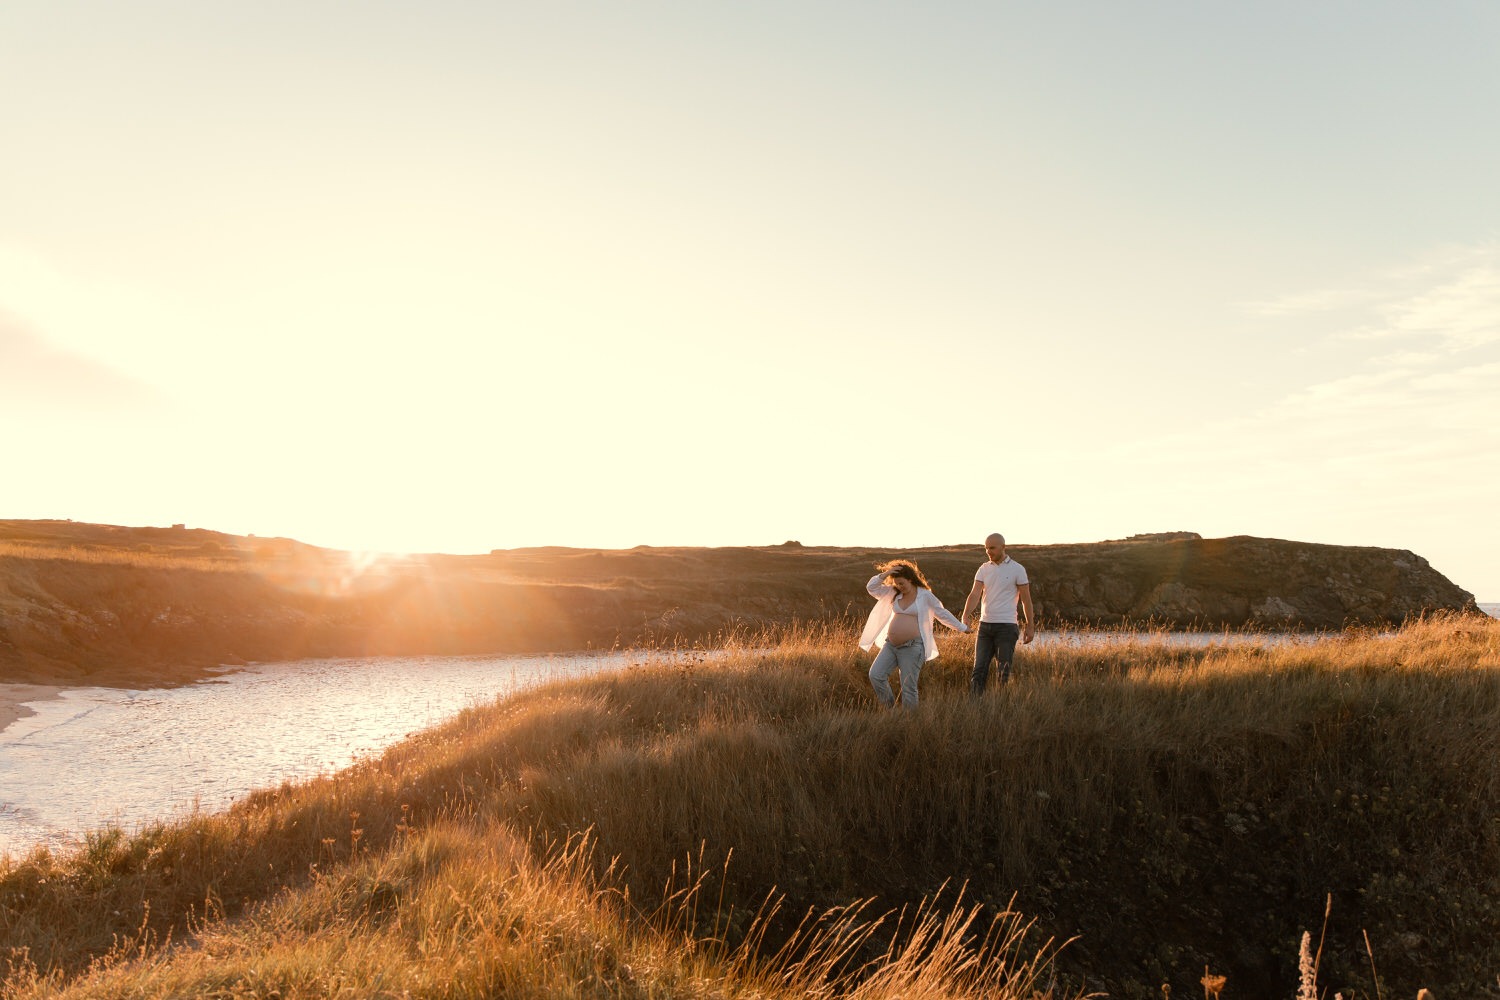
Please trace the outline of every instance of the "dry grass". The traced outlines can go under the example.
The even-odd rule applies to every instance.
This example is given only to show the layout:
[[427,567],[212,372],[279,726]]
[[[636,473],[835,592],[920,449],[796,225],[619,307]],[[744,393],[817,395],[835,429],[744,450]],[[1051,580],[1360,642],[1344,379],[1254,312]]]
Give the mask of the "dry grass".
[[[1024,649],[1014,683],[975,704],[966,698],[960,641],[924,673],[921,712],[876,713],[864,674],[868,661],[844,633],[815,631],[732,645],[725,655],[553,684],[462,715],[342,774],[258,794],[231,811],[140,831],[97,833],[73,856],[38,853],[0,865],[0,938],[17,949],[5,996],[513,996],[1028,996],[1056,977],[1060,992],[1108,986],[1113,996],[1158,996],[1162,981],[1186,997],[1226,974],[1225,996],[1295,994],[1300,931],[1335,900],[1319,977],[1327,989],[1373,994],[1364,933],[1374,944],[1387,997],[1430,986],[1440,995],[1487,995],[1500,950],[1500,623],[1442,618],[1387,635],[1353,634],[1312,644],[1186,649],[1156,639]],[[1055,963],[1047,941],[1083,934]]]
[[0,540],[0,558],[10,558],[78,563],[94,566],[129,566],[148,569],[181,569],[216,572],[244,570],[243,554],[236,550],[228,549],[215,553],[189,552],[180,549],[160,551],[147,547],[135,549],[118,546],[92,547],[73,545],[56,545]]
[[[209,921],[181,948],[159,948],[144,931],[122,942],[83,975],[67,980],[21,969],[8,988],[17,997],[227,996],[536,997],[961,997],[1034,998],[1047,958],[1025,960],[1016,953],[1025,928],[1013,912],[995,916],[977,946],[968,941],[981,916],[977,908],[923,909],[907,918],[875,918],[860,904],[809,919],[784,948],[762,955],[753,936],[735,948],[692,930],[702,882],[685,886],[648,914],[594,870],[591,844],[579,838],[537,861],[523,839],[483,834],[470,823],[444,823],[405,835],[382,851],[354,859],[232,922]],[[872,960],[853,956],[884,921],[896,925],[891,944]]]

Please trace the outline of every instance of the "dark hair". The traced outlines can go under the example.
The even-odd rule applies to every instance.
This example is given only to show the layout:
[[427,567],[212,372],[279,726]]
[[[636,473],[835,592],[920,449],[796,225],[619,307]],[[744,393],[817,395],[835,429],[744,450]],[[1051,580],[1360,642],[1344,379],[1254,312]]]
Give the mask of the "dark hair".
[[919,588],[931,590],[931,587],[915,563],[904,559],[896,559],[883,564],[876,564],[877,571],[881,573],[883,578],[890,578],[897,577],[907,579]]

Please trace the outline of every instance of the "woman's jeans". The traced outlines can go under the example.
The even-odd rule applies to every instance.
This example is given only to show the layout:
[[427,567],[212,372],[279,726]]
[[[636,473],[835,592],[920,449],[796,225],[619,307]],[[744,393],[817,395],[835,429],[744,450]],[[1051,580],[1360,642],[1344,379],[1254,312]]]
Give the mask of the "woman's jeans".
[[977,696],[983,693],[987,686],[992,661],[998,661],[999,683],[1004,684],[1008,681],[1015,649],[1020,633],[1018,624],[981,622],[976,640],[973,670],[971,676],[971,695]]
[[915,709],[918,703],[918,682],[922,665],[925,658],[925,650],[922,637],[918,636],[898,646],[889,642],[885,643],[869,669],[869,678],[878,700],[887,708],[893,707],[895,700],[888,678],[893,670],[899,670],[901,687],[901,704],[904,709]]

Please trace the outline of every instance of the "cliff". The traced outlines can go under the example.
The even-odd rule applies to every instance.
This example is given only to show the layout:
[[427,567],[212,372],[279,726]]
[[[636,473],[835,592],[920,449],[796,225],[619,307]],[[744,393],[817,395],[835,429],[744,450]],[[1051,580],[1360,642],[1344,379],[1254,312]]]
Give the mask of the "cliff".
[[[860,620],[870,603],[862,587],[876,561],[901,556],[917,561],[949,608],[960,609],[983,553],[978,544],[907,550],[781,546],[744,548],[518,549],[473,556],[420,556],[374,560],[282,539],[260,539],[185,528],[132,528],[51,521],[0,521],[0,681],[131,684],[191,676],[213,664],[306,657],[559,651],[656,641],[708,640],[728,629],[813,620]],[[1395,624],[1426,611],[1475,609],[1472,598],[1411,552],[1242,537],[1206,540],[1187,532],[1088,544],[1011,546],[1010,553],[1027,567],[1043,626],[1151,623],[1167,627],[1336,629],[1349,625]]]

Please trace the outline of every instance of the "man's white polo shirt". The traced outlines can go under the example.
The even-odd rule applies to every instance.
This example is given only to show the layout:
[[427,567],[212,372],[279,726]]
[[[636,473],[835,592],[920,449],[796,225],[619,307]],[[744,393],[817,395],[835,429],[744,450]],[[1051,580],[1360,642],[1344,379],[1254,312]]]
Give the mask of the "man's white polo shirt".
[[1007,555],[1001,563],[986,561],[976,572],[975,581],[983,584],[981,621],[987,623],[1003,623],[1018,624],[1017,607],[1018,587],[1030,584],[1024,567]]

